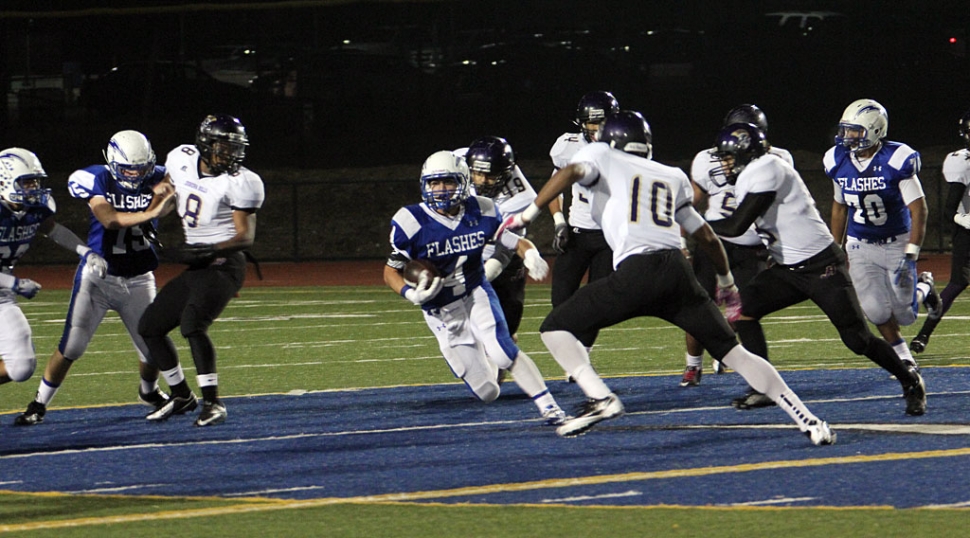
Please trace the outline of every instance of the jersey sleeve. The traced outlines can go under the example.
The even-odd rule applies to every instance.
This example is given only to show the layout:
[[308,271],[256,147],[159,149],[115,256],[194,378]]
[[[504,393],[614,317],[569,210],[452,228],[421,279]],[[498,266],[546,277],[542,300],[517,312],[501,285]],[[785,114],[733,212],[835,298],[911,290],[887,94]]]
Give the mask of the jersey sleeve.
[[411,213],[405,208],[400,208],[391,219],[391,225],[389,241],[391,248],[391,252],[386,263],[389,266],[395,269],[402,270],[406,264],[412,257],[411,248],[412,238],[416,232],[420,229],[420,225]]
[[920,172],[921,166],[921,158],[919,152],[914,150],[906,144],[901,144],[893,153],[889,160],[888,164],[893,168],[899,171],[899,177],[904,178],[915,176]]
[[697,153],[692,162],[690,172],[690,177],[698,186],[702,190],[709,193],[711,189],[710,180],[710,172],[713,166],[712,159],[713,159],[712,150],[708,149]]
[[97,170],[98,167],[90,167],[74,171],[68,178],[68,191],[71,197],[84,200],[88,200],[98,195],[104,196],[103,182],[98,181]]
[[834,180],[835,170],[837,166],[837,158],[836,153],[838,146],[830,147],[823,156],[823,167],[826,175]]
[[962,150],[948,154],[943,163],[943,175],[946,181],[950,183],[960,183],[966,185],[970,185],[970,151]]
[[561,169],[568,165],[570,158],[575,152],[575,146],[581,143],[581,139],[582,135],[577,133],[563,133],[556,141],[550,150],[549,154],[553,164],[556,169]]
[[233,210],[255,210],[260,208],[264,201],[265,197],[264,186],[262,181],[258,175],[248,170],[242,170],[238,177],[239,181],[233,183],[233,187],[229,193],[229,199],[230,205]]

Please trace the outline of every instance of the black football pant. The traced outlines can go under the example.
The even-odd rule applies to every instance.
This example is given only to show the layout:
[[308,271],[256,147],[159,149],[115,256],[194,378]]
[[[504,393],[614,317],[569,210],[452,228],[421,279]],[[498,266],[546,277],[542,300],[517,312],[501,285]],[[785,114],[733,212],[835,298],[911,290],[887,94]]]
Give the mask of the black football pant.
[[491,283],[498,298],[509,329],[509,333],[513,335],[518,331],[523,316],[526,280],[527,272],[522,259],[517,255],[513,255],[510,262],[503,270]]
[[185,271],[166,284],[159,292],[152,304],[147,308],[139,323],[139,333],[144,339],[151,355],[150,360],[162,371],[173,369],[179,363],[175,347],[167,334],[179,326],[182,335],[189,343],[197,373],[202,375],[216,372],[215,351],[206,331],[243,285],[245,274],[245,259],[243,253],[233,253],[223,258],[217,258],[213,264],[203,268],[191,268]]
[[[613,273],[612,252],[601,230],[587,230],[576,228],[570,228],[570,236],[564,253],[557,255],[552,273],[552,283],[551,300],[554,308],[566,301],[580,288],[584,277],[588,273],[588,281],[592,282]],[[592,347],[598,333],[594,332],[579,339],[587,347]]]

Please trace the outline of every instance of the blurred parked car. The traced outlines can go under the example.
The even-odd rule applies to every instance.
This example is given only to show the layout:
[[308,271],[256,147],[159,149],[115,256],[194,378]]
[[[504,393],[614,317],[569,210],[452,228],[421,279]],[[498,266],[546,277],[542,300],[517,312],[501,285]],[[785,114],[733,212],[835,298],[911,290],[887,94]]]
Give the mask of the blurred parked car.
[[239,115],[251,109],[255,101],[255,94],[247,88],[217,80],[193,64],[177,62],[159,61],[122,64],[98,77],[87,80],[81,90],[80,100],[83,106],[106,117],[114,117],[129,114],[136,114],[148,117],[159,116],[198,117],[216,111]]

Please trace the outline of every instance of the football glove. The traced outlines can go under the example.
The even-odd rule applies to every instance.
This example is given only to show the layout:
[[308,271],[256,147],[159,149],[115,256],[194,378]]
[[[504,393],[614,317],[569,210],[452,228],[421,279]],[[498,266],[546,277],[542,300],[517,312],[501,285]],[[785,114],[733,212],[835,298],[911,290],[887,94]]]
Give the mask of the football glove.
[[176,258],[179,263],[190,265],[203,265],[210,262],[216,255],[215,244],[196,243],[179,245],[176,250]]
[[725,318],[731,323],[736,322],[741,316],[741,310],[742,304],[737,286],[732,284],[730,287],[718,287],[716,291],[716,297],[715,302],[720,306],[725,306]]
[[570,238],[569,235],[569,230],[568,223],[556,223],[552,246],[554,251],[559,254],[564,254]]
[[428,274],[424,272],[420,278],[417,287],[412,287],[408,286],[404,288],[404,297],[419,307],[431,300],[440,292],[443,287],[444,281],[440,276],[435,277],[429,281]]
[[970,229],[970,213],[956,213],[953,219],[955,223],[961,226],[966,229]]
[[35,297],[42,287],[40,284],[30,279],[21,279],[17,278],[12,289],[16,293],[28,299]]
[[530,277],[537,281],[543,281],[548,274],[549,267],[546,261],[542,258],[537,249],[531,249],[526,251],[525,256],[523,261],[525,266],[528,271]]
[[88,247],[81,256],[81,260],[85,265],[85,270],[103,279],[107,273],[108,265],[106,260],[101,256]]
[[906,285],[909,287],[915,286],[916,265],[916,261],[908,256],[901,260],[894,271],[894,284],[897,286]]

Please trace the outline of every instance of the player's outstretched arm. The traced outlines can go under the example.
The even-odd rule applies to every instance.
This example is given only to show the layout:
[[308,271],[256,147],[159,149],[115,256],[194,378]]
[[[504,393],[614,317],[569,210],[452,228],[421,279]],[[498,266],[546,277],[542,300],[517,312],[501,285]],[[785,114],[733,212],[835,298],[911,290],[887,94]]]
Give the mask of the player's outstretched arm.
[[730,217],[709,223],[716,234],[725,237],[738,237],[748,230],[758,217],[764,214],[772,204],[776,196],[776,192],[759,192],[746,195],[737,209]]

